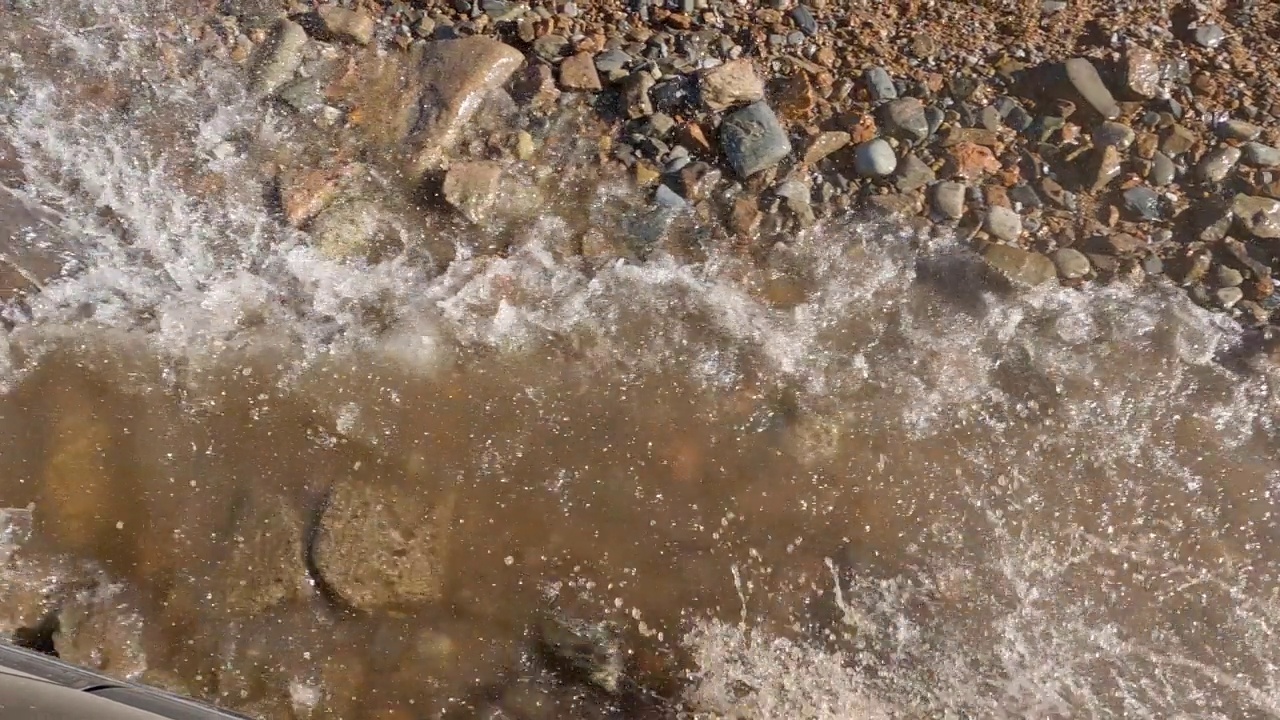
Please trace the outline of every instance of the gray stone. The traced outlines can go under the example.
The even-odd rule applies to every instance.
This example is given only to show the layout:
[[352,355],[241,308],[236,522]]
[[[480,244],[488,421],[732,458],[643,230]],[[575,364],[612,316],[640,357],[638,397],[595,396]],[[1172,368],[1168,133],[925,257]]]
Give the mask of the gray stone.
[[1222,43],[1225,38],[1225,33],[1221,26],[1214,24],[1206,24],[1199,27],[1195,30],[1194,36],[1196,43],[1207,49],[1215,49]]
[[1218,304],[1225,309],[1230,309],[1242,300],[1244,296],[1243,291],[1238,287],[1231,286],[1218,289],[1214,293],[1214,297]]
[[816,20],[809,8],[802,4],[797,6],[792,10],[791,15],[797,26],[804,34],[811,36],[816,34],[818,29]]
[[1233,200],[1232,213],[1243,228],[1255,237],[1267,239],[1273,239],[1280,238],[1280,200],[1257,196],[1237,195]]
[[655,113],[650,93],[656,82],[648,72],[634,72],[622,81],[621,89],[623,109],[629,119],[635,119],[646,117]]
[[554,34],[547,34],[534,41],[532,45],[532,49],[537,56],[548,61],[552,61],[557,59],[562,56],[569,47],[569,39],[563,36]]
[[1176,167],[1173,161],[1168,156],[1163,153],[1157,152],[1154,156],[1148,178],[1152,185],[1159,187],[1166,186],[1173,182],[1176,174]]
[[625,69],[633,60],[631,56],[623,50],[615,48],[602,53],[595,58],[595,63],[597,71],[606,75],[610,73],[621,71]]
[[963,183],[948,181],[936,183],[933,188],[932,207],[940,216],[949,220],[959,220],[965,211],[966,187]]
[[1072,248],[1060,248],[1053,253],[1051,258],[1061,278],[1071,280],[1082,278],[1088,275],[1092,269],[1091,263],[1085,254]]
[[888,142],[883,139],[878,138],[858,145],[854,150],[854,160],[855,172],[864,177],[876,177],[885,176],[893,173],[897,166],[897,159],[892,147]]
[[1119,116],[1120,109],[1110,91],[1103,82],[1098,72],[1089,59],[1082,57],[1077,57],[1066,61],[1064,65],[1068,82],[1080,96],[1096,111],[1107,119],[1113,119]]
[[901,192],[911,192],[932,183],[936,178],[934,171],[918,157],[912,153],[904,156],[896,169],[894,185]]
[[1200,178],[1207,182],[1220,182],[1225,179],[1241,158],[1242,152],[1239,148],[1227,146],[1208,153],[1203,157],[1197,169]]
[[742,179],[775,165],[787,157],[791,151],[790,140],[770,107],[762,102],[756,102],[741,109],[726,117],[720,128],[720,143],[723,151],[730,164]]
[[1215,280],[1218,285],[1224,287],[1232,287],[1241,285],[1244,281],[1243,274],[1238,270],[1226,265],[1218,265],[1215,271]]
[[868,88],[873,99],[877,101],[892,100],[898,97],[897,91],[889,74],[883,67],[875,66],[865,71],[864,75]]
[[704,71],[699,77],[699,91],[703,102],[710,110],[721,110],[735,105],[760,101],[764,98],[764,85],[751,60],[743,58]]
[[1255,167],[1270,168],[1280,166],[1280,149],[1255,142],[1248,142],[1243,147],[1243,161],[1248,165]]
[[320,212],[312,221],[308,229],[312,244],[324,256],[333,260],[343,260],[368,255],[378,234],[380,210],[374,203],[358,199],[338,200]]
[[1224,138],[1243,141],[1252,141],[1257,139],[1261,134],[1263,129],[1257,125],[1236,119],[1232,119],[1219,124],[1215,129],[1217,133]]
[[1132,145],[1136,138],[1135,132],[1128,126],[1122,123],[1111,121],[1098,124],[1093,133],[1094,144],[1100,146],[1111,145],[1122,151],[1126,150]]
[[881,114],[887,132],[900,138],[915,142],[923,141],[929,136],[929,124],[923,103],[918,98],[903,98],[888,102],[883,107]]
[[670,209],[679,209],[684,207],[688,204],[681,196],[671,189],[665,184],[660,184],[655,193],[654,200],[657,205]]
[[1123,194],[1125,206],[1136,215],[1146,220],[1157,220],[1161,218],[1159,198],[1158,194],[1150,188],[1143,186],[1136,186],[1127,190]]
[[277,23],[252,72],[251,93],[260,97],[271,95],[292,78],[302,62],[302,50],[308,39],[305,30],[299,24],[283,18]]
[[989,266],[1014,283],[1032,286],[1044,284],[1057,278],[1057,268],[1050,259],[1042,254],[1011,246],[992,243],[983,250],[983,258]]
[[1020,236],[1022,232],[1022,219],[1017,213],[1010,209],[1002,206],[994,206],[989,208],[984,219],[983,227],[992,236],[1007,242],[1015,242]]
[[319,82],[316,78],[300,78],[282,86],[275,94],[279,99],[299,113],[308,114],[316,113],[325,106],[325,98],[321,90]]

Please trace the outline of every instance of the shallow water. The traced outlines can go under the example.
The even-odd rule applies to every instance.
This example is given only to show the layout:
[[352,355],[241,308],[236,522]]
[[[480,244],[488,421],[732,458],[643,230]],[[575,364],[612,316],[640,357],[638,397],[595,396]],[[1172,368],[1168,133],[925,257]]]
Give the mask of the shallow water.
[[[242,71],[145,11],[183,11],[102,0],[0,16],[0,73],[10,84],[0,130],[21,157],[25,180],[5,176],[5,223],[35,228],[14,244],[66,269],[3,315],[0,506],[10,507],[0,617],[8,631],[57,612],[61,655],[267,717],[493,717],[497,706],[512,716],[655,717],[680,711],[732,717],[1272,717],[1280,715],[1280,652],[1269,636],[1279,619],[1275,367],[1236,361],[1240,331],[1157,283],[1013,295],[988,282],[974,257],[953,239],[838,217],[770,252],[762,271],[686,217],[643,262],[587,262],[564,247],[586,232],[630,239],[655,221],[616,180],[583,175],[588,197],[548,202],[501,256],[483,253],[491,238],[448,222],[409,228],[401,242],[412,248],[375,264],[331,261],[276,223],[253,175],[258,163],[305,137],[279,110],[265,111],[244,99]],[[324,516],[351,494],[372,497],[396,533],[430,537],[435,569],[416,589],[332,581],[378,564],[381,536],[342,532],[327,576],[316,547]],[[621,700],[551,671],[532,639],[549,607],[586,621],[613,621],[627,650],[627,689]],[[219,160],[211,150],[230,137],[240,152]]]

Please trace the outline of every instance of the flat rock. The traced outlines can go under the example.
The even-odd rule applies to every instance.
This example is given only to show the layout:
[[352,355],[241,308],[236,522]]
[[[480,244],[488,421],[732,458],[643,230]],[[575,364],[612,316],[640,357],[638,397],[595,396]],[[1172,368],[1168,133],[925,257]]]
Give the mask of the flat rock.
[[1201,179],[1207,182],[1220,182],[1224,180],[1239,161],[1242,155],[1241,149],[1235,147],[1227,146],[1207,153],[1202,159],[1197,168],[1197,172]]
[[371,43],[374,37],[375,25],[373,20],[367,13],[331,5],[318,8],[317,13],[326,32],[331,36],[340,40],[366,46]]
[[503,169],[499,163],[488,161],[474,161],[454,164],[450,167],[443,182],[442,193],[445,201],[472,223],[483,224],[490,218],[496,205],[501,197]]
[[1248,122],[1236,119],[1231,119],[1222,123],[1215,128],[1217,134],[1225,138],[1243,141],[1252,141],[1257,139],[1263,132],[1263,128]]
[[1078,57],[1065,61],[1064,68],[1068,82],[1080,97],[1097,112],[1107,119],[1114,119],[1120,115],[1120,109],[1112,94],[1103,82],[1092,62],[1088,58]]
[[1042,254],[1011,246],[992,243],[985,248],[982,255],[988,265],[1012,282],[1024,285],[1035,286],[1057,279],[1057,269],[1052,260]]
[[1082,278],[1088,275],[1092,269],[1091,263],[1085,254],[1072,248],[1060,248],[1052,254],[1051,259],[1059,274],[1063,279],[1072,280]]
[[720,140],[722,151],[739,177],[745,178],[775,165],[787,157],[791,151],[790,140],[772,110],[764,102],[756,102],[729,115],[722,123],[720,130]]
[[313,548],[315,566],[326,583],[344,601],[356,609],[370,610],[438,600],[443,593],[449,524],[452,518],[454,499],[448,492],[430,498],[422,487],[408,488],[392,496],[367,482],[347,480],[334,485],[320,521]]
[[731,61],[703,72],[699,78],[699,90],[702,101],[709,109],[719,111],[736,105],[761,101],[765,94],[764,84],[750,59],[743,58]]
[[886,131],[900,138],[914,142],[924,141],[929,135],[929,124],[923,103],[918,98],[902,98],[885,103],[881,112],[882,121]]
[[949,181],[936,183],[933,189],[932,202],[933,209],[943,218],[954,221],[961,218],[965,210],[966,186],[961,183]]
[[502,86],[524,61],[524,55],[514,48],[491,38],[474,36],[461,39],[435,41],[424,44],[419,65],[421,89],[419,107],[420,114],[415,125],[418,129],[409,139],[413,154],[409,164],[410,175],[417,177],[427,170],[440,164],[444,154],[456,144],[465,126],[475,115],[485,97]]
[[1014,242],[1019,238],[1022,232],[1022,219],[1014,210],[1001,206],[991,206],[984,219],[983,227],[993,236],[1007,242]]
[[927,185],[935,180],[936,176],[932,168],[913,153],[904,156],[896,168],[894,186],[901,192],[911,192]]
[[850,133],[842,131],[826,131],[820,133],[812,139],[803,156],[803,163],[811,165],[848,145],[852,139]]
[[308,39],[305,30],[297,23],[283,18],[275,26],[269,38],[262,49],[252,71],[251,93],[262,98],[271,95],[292,78],[302,62],[302,50]]
[[1246,164],[1254,167],[1269,168],[1280,166],[1280,149],[1270,146],[1255,142],[1249,142],[1242,147],[1243,155],[1243,160]]
[[561,63],[559,70],[560,86],[566,90],[587,91],[600,91],[602,87],[593,56],[587,52],[581,52],[567,58]]
[[1280,238],[1280,200],[1262,197],[1243,195],[1238,195],[1233,199],[1232,212],[1238,222],[1247,232],[1256,237],[1266,239],[1273,239]]
[[860,175],[866,177],[877,177],[886,176],[894,172],[898,163],[897,158],[892,147],[886,140],[878,138],[858,145],[854,150],[854,161],[855,171]]

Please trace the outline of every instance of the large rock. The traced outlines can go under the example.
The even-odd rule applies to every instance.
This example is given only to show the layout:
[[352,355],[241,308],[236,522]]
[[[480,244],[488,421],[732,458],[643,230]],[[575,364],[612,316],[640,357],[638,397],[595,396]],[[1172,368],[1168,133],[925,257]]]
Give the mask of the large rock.
[[439,600],[443,594],[449,529],[455,497],[447,492],[431,498],[423,487],[405,488],[393,493],[357,480],[340,481],[332,490],[313,544],[312,553],[316,568],[328,587],[345,602],[358,609],[370,610]]
[[710,109],[719,111],[735,105],[759,101],[764,98],[764,83],[758,75],[751,61],[745,58],[731,61],[706,71],[700,76],[699,89],[703,103]]
[[1119,116],[1120,108],[1091,61],[1086,58],[1078,57],[1065,61],[1064,68],[1067,81],[1078,95],[1093,109],[1107,119],[1113,119]]
[[306,566],[304,541],[306,530],[302,517],[285,499],[264,494],[252,497],[239,514],[227,553],[217,575],[224,610],[244,615],[259,614],[277,605],[302,597],[309,578]]
[[1007,245],[991,244],[983,252],[983,257],[987,264],[1005,278],[1015,283],[1032,286],[1040,285],[1057,278],[1057,269],[1052,260],[1042,254]]
[[1263,197],[1243,195],[1237,195],[1233,200],[1232,211],[1238,222],[1247,232],[1258,238],[1271,239],[1280,238],[1280,200]]
[[485,97],[502,86],[521,65],[524,57],[517,49],[490,38],[475,36],[461,39],[436,41],[424,44],[419,63],[420,94],[417,106],[418,116],[409,140],[411,151],[408,170],[412,176],[419,177],[427,170],[439,167],[445,155],[458,141],[466,125],[475,115]]
[[720,129],[720,141],[724,154],[739,177],[745,178],[778,164],[791,153],[790,140],[772,110],[764,102],[756,102],[728,116],[723,122]]

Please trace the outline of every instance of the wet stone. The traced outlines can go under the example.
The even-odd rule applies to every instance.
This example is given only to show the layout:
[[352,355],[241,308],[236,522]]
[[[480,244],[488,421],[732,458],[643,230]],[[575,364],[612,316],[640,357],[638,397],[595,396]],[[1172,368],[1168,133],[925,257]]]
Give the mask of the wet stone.
[[1077,57],[1066,61],[1064,65],[1068,82],[1079,96],[1085,100],[1087,104],[1104,117],[1108,119],[1113,119],[1120,115],[1120,108],[1089,58]]
[[1270,198],[1244,195],[1237,195],[1233,201],[1232,212],[1239,223],[1247,232],[1256,237],[1266,239],[1275,239],[1280,238],[1280,200]]
[[1111,145],[1122,151],[1127,150],[1135,141],[1136,135],[1132,128],[1122,123],[1110,121],[1099,124],[1093,133],[1094,145],[1102,146]]
[[1280,149],[1270,146],[1255,142],[1249,142],[1242,146],[1244,163],[1254,167],[1271,168],[1280,166]]
[[1161,218],[1159,195],[1153,190],[1144,186],[1136,186],[1125,191],[1123,197],[1126,208],[1142,219],[1147,220],[1157,220]]
[[1218,305],[1226,309],[1230,309],[1244,299],[1244,292],[1238,287],[1231,286],[1220,288],[1214,292],[1214,298]]
[[826,131],[815,136],[804,153],[803,162],[811,165],[848,145],[851,139],[850,133],[842,131]]
[[865,71],[864,78],[873,99],[877,101],[883,101],[896,99],[898,94],[890,75],[883,67],[875,66]]
[[486,161],[455,163],[446,174],[442,189],[443,199],[469,221],[478,225],[483,224],[489,219],[501,195],[502,166],[498,163]]
[[915,154],[911,153],[904,156],[898,164],[895,174],[894,186],[901,192],[911,192],[927,185],[936,179],[934,171]]
[[772,110],[764,102],[756,102],[728,116],[723,122],[720,129],[721,149],[739,177],[745,178],[775,165],[787,157],[791,151],[790,140]]
[[631,56],[623,50],[614,48],[606,51],[595,57],[595,66],[597,71],[606,75],[624,70],[633,60]]
[[896,136],[910,141],[917,142],[925,140],[929,134],[929,123],[924,111],[924,106],[918,98],[903,98],[888,102],[882,109],[882,118],[886,131]]
[[1015,242],[1020,236],[1023,230],[1022,219],[1016,212],[1008,208],[1000,206],[993,206],[988,210],[983,223],[984,229],[994,237],[1007,242]]
[[936,184],[933,189],[932,204],[934,211],[944,218],[950,220],[960,220],[965,210],[966,186],[957,182],[945,181]]
[[1174,124],[1169,129],[1168,133],[1160,146],[1161,151],[1172,158],[1189,151],[1197,142],[1197,138],[1194,132],[1180,124]]
[[648,72],[634,72],[622,81],[621,90],[623,109],[629,119],[636,119],[646,117],[653,114],[655,110],[649,91],[655,86],[656,82]]
[[380,210],[375,204],[364,200],[352,198],[338,201],[321,211],[310,224],[309,230],[313,244],[325,257],[335,260],[342,260],[364,256],[369,252],[378,234]]
[[562,36],[553,34],[549,34],[541,37],[534,41],[533,46],[533,51],[538,57],[548,61],[552,61],[561,57],[569,46],[569,40]]
[[983,250],[983,258],[989,266],[1014,283],[1031,286],[1036,286],[1055,280],[1058,275],[1057,268],[1049,258],[1041,254],[1015,247],[992,243]]
[[897,159],[892,147],[887,141],[878,138],[857,146],[854,151],[854,158],[855,172],[864,177],[877,177],[886,176],[894,172],[897,166]]
[[1119,150],[1114,145],[1105,145],[1097,155],[1093,175],[1092,189],[1098,191],[1105,187],[1120,174],[1122,157]]
[[703,72],[699,79],[699,89],[703,103],[711,110],[722,110],[732,106],[759,101],[764,98],[764,84],[751,61],[745,58],[732,61]]
[[594,59],[590,53],[582,52],[567,58],[560,65],[559,74],[561,87],[567,90],[586,91],[598,91],[603,88],[595,64]]
[[1159,187],[1167,186],[1173,182],[1176,174],[1176,167],[1173,161],[1168,156],[1163,153],[1156,153],[1153,158],[1151,168],[1148,174],[1148,178],[1152,185]]
[[1218,265],[1214,273],[1214,280],[1219,286],[1226,287],[1232,287],[1241,285],[1244,281],[1243,274],[1238,270],[1226,265]]
[[1257,139],[1262,133],[1262,128],[1251,123],[1236,119],[1231,119],[1218,125],[1215,129],[1218,135],[1228,139],[1244,141],[1252,141]]
[[1221,26],[1216,24],[1206,24],[1197,28],[1194,33],[1195,42],[1202,47],[1209,49],[1215,49],[1225,40],[1225,33]]
[[1072,248],[1060,248],[1053,253],[1051,258],[1061,278],[1071,280],[1086,277],[1092,270],[1091,263],[1086,255]]
[[292,78],[302,62],[302,50],[308,39],[305,30],[297,23],[283,19],[275,27],[270,38],[263,49],[261,57],[253,71],[251,89],[254,94],[260,96],[271,95]]
[[1239,148],[1227,146],[1217,149],[1205,155],[1196,169],[1201,179],[1207,182],[1221,182],[1229,175],[1242,156],[1242,152]]
[[317,13],[327,34],[342,41],[363,45],[371,44],[374,36],[375,26],[373,19],[366,13],[337,6],[328,5],[317,8]]
[[797,26],[805,35],[811,36],[816,34],[818,29],[816,20],[808,7],[802,4],[797,6],[792,10],[791,15]]
[[1126,86],[1134,93],[1146,98],[1151,98],[1159,95],[1162,73],[1161,64],[1157,55],[1149,50],[1135,46],[1128,49],[1125,60],[1125,78]]
[[681,196],[665,184],[660,184],[655,192],[654,201],[658,206],[670,209],[679,209],[684,207],[688,204]]

